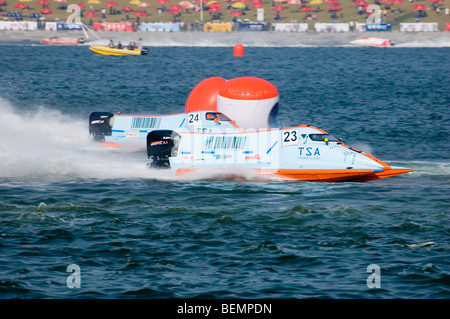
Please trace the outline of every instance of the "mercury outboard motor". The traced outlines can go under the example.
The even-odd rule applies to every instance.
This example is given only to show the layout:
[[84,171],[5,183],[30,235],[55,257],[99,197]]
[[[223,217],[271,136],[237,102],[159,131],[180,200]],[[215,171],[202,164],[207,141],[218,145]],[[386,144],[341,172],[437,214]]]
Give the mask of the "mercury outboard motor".
[[89,134],[93,136],[94,141],[103,142],[106,135],[110,136],[112,132],[112,128],[114,120],[114,114],[107,112],[94,112],[90,114],[89,121]]
[[172,130],[155,130],[148,133],[147,138],[147,153],[148,157],[152,160],[148,165],[152,168],[170,168],[169,157],[173,156],[177,156],[179,142],[180,140],[180,135]]

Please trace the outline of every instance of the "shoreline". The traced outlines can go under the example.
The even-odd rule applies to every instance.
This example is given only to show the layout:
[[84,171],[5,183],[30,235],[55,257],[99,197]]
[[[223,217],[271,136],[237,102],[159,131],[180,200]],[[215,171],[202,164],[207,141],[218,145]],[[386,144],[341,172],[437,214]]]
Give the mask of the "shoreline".
[[[97,44],[111,40],[124,42],[137,41],[140,37],[144,46],[233,46],[238,43],[248,47],[269,46],[297,47],[308,46],[335,46],[350,45],[349,41],[368,36],[385,38],[396,41],[396,46],[450,47],[450,31],[426,32],[402,32],[398,31],[382,32],[331,32],[327,33],[317,32],[289,32],[267,31],[243,31],[221,32],[188,31],[172,32],[148,32],[144,31],[126,32],[103,31],[94,33],[102,40],[94,38],[91,42]],[[38,30],[36,31],[0,31],[0,42],[38,42],[45,38],[57,36],[64,37],[78,37],[87,38],[82,31],[52,31]]]

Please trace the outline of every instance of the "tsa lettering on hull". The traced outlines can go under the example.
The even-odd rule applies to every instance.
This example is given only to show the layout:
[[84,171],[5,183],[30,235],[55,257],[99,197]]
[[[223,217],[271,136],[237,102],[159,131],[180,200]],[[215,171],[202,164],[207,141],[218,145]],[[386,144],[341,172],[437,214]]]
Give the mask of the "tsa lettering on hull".
[[92,112],[89,119],[89,131],[91,136],[103,146],[116,147],[132,147],[146,152],[150,168],[175,170],[178,174],[187,174],[204,171],[233,171],[238,168],[247,169],[265,175],[272,175],[292,180],[333,182],[356,181],[361,182],[390,177],[410,172],[411,168],[395,167],[391,166],[369,154],[348,146],[322,129],[305,124],[291,127],[279,127],[278,120],[279,97],[277,88],[266,80],[254,77],[240,77],[229,80],[218,77],[212,77],[202,81],[189,93],[183,113],[164,115],[133,115],[115,114],[108,112]]

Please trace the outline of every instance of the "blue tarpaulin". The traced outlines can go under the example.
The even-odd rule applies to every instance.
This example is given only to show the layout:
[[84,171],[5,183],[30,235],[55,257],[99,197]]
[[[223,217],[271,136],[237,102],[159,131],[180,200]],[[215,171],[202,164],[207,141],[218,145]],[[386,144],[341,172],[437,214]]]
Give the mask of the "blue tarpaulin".
[[21,18],[24,16],[20,13],[14,13],[8,12],[4,14],[3,13],[3,17],[8,17]]
[[141,23],[140,28],[141,26],[141,31],[159,31],[172,32],[176,32],[180,31],[180,24],[178,23]]
[[239,23],[238,27],[238,31],[264,31],[265,29],[265,24],[263,23]]
[[82,24],[75,23],[71,23],[61,22],[59,23],[57,23],[57,29],[58,31],[63,30],[82,30]]
[[29,15],[28,18],[35,19],[37,19],[41,17],[41,15],[37,13],[33,13]]
[[392,24],[380,23],[382,24],[366,24],[366,31],[391,31],[392,27]]

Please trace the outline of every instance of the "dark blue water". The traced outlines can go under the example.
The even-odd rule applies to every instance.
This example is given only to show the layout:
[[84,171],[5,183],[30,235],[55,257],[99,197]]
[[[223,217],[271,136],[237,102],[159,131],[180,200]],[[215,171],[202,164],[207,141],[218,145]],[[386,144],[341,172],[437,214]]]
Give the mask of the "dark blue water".
[[[441,299],[450,297],[449,239],[450,187],[449,116],[450,48],[400,48],[386,49],[331,47],[297,48],[247,47],[243,58],[233,58],[232,48],[198,47],[151,47],[149,56],[133,57],[98,56],[85,47],[55,47],[3,43],[0,50],[0,298],[412,298]],[[276,85],[280,94],[280,119],[284,126],[311,124],[342,138],[347,144],[372,154],[390,164],[414,168],[414,173],[366,183],[328,183],[280,182],[249,175],[237,180],[180,180],[170,174],[151,171],[145,168],[146,155],[99,149],[88,137],[88,115],[93,111],[164,114],[183,112],[188,94],[202,79],[218,75],[227,79],[242,76],[262,77]],[[79,266],[80,288],[69,288],[67,267],[73,263]],[[372,282],[379,286],[369,287],[366,280],[373,274],[366,269],[374,264],[380,268]]]

